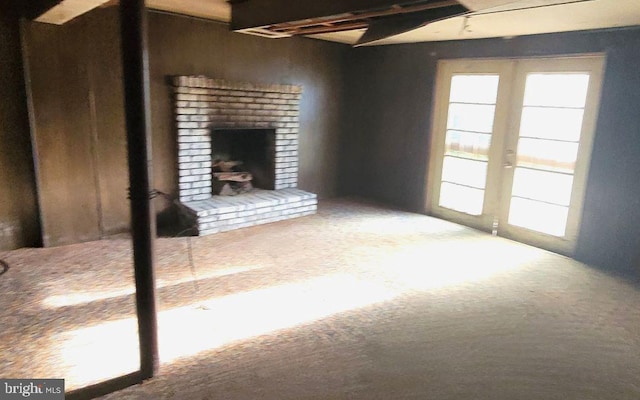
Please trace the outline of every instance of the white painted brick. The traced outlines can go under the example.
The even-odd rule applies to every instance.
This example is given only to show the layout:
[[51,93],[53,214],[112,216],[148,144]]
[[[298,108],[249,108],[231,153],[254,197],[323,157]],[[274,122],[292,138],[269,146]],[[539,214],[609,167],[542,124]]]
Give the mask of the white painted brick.
[[198,97],[192,94],[188,94],[180,93],[176,95],[176,98],[177,102],[191,101],[195,101],[199,98]]
[[229,212],[231,213],[227,213],[219,215],[219,221],[229,220],[237,218],[238,216],[237,212]]
[[198,113],[198,109],[194,108],[186,107],[180,107],[182,108],[177,108],[177,114],[187,115],[196,114]]
[[[209,188],[210,190],[210,185],[208,182],[204,181],[195,181],[190,183],[191,185],[191,189],[198,189]],[[203,193],[201,190],[199,193]]]
[[202,175],[211,174],[211,168],[199,168],[193,171],[194,174]]
[[210,182],[210,180],[211,176],[208,174],[196,174],[192,175],[196,178],[196,181],[205,181]]
[[198,124],[195,122],[179,122],[178,121],[177,126],[179,130],[179,133],[186,133],[184,132],[180,132],[180,130],[187,129],[196,129],[198,128]]
[[179,135],[178,138],[178,142],[181,143],[204,143],[208,141],[208,138],[202,136],[184,135]]
[[182,174],[183,172],[186,174],[184,175],[180,175],[179,180],[181,183],[194,182],[199,181],[199,177],[197,176],[193,176],[188,174],[188,171],[178,171]]
[[211,166],[211,156],[207,155],[195,155],[191,157],[190,161],[197,162],[208,162],[209,165],[207,166]]
[[183,162],[185,163],[179,163],[178,166],[180,170],[189,169],[194,170],[200,167],[199,163]]

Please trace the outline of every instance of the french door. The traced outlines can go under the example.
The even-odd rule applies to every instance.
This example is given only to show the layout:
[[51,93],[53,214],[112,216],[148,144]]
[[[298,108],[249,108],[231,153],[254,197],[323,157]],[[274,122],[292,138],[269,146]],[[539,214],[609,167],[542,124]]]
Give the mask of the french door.
[[604,58],[599,56],[549,59],[469,60],[441,61],[438,68],[429,175],[427,207],[432,215],[457,222],[568,255],[573,253],[579,228],[586,179],[597,112]]

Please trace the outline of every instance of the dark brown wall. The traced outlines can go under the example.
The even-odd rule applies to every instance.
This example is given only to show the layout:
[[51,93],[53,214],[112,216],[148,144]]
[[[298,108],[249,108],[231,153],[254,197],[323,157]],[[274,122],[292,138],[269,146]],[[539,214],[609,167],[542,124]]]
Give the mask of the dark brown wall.
[[126,199],[127,182],[121,75],[117,14],[108,12],[89,14],[62,26],[31,23],[26,35],[35,120],[33,128],[38,164],[38,180],[42,213],[43,241],[46,246],[57,245],[96,239],[128,229],[128,203]]
[[[90,240],[127,229],[129,221],[128,204],[126,198],[127,174],[117,7],[93,11],[62,26],[29,23],[27,34],[36,122],[34,129],[39,163],[38,178],[46,246]],[[319,194],[320,198],[333,197],[337,192],[338,146],[341,110],[342,66],[348,47],[309,39],[273,40],[232,33],[222,24],[150,12],[149,17],[149,55],[150,59],[154,186],[162,191],[177,195],[176,143],[171,95],[166,76],[193,74],[246,82],[294,84],[303,86],[300,115],[300,146],[299,187]],[[159,213],[168,206],[168,202],[158,198],[156,205]]]
[[18,18],[6,9],[4,5],[0,5],[0,156],[0,250],[37,245],[39,241],[39,229],[29,132],[27,105],[23,75],[19,23]]
[[349,173],[341,177],[340,187],[343,193],[368,197],[414,211],[423,212],[425,201],[424,189],[429,151],[429,137],[433,88],[438,59],[484,57],[525,57],[597,52],[607,52],[607,61],[602,96],[584,208],[584,214],[576,254],[580,260],[624,272],[637,273],[640,265],[640,116],[639,108],[640,100],[640,28],[602,32],[580,32],[523,37],[508,40],[500,39],[431,43],[357,49],[351,53],[347,77],[349,84],[346,96],[347,113],[353,117],[344,129],[343,154],[351,155],[341,160],[341,169]]
[[320,198],[334,197],[337,192],[338,154],[343,82],[343,60],[350,48],[346,46],[309,39],[295,38],[282,40],[261,38],[229,32],[226,25],[154,13],[150,13],[150,48],[152,111],[156,187],[176,193],[176,149],[171,97],[166,81],[166,76],[192,74],[243,82],[292,84],[304,87],[300,107],[299,170],[299,187],[318,194]]

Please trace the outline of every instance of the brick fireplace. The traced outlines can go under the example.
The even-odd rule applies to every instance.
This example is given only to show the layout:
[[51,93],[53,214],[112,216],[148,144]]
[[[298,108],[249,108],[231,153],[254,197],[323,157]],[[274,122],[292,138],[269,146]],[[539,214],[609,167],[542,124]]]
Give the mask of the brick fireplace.
[[[199,236],[307,215],[316,213],[317,199],[315,194],[297,189],[298,173],[298,158],[299,102],[302,91],[299,86],[285,85],[269,85],[232,82],[200,76],[177,76],[172,79],[175,96],[175,113],[178,143],[178,176],[181,215],[197,227]],[[214,160],[225,157],[230,159],[240,159],[246,168],[254,177],[252,191],[232,196],[215,195],[216,182],[212,168]]]

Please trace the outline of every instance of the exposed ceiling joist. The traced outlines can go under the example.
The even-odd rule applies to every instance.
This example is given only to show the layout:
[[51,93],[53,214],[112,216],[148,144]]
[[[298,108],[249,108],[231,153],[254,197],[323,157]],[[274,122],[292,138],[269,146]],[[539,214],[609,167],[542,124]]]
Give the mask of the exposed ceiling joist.
[[372,21],[365,33],[360,38],[354,46],[356,47],[372,43],[407,32],[437,21],[454,16],[466,13],[468,9],[461,5],[452,5],[450,6],[418,12],[406,14],[402,14],[383,19]]
[[477,11],[487,9],[504,5],[512,3],[517,3],[517,1],[511,0],[459,0],[460,3],[472,11]]
[[[361,0],[314,2],[315,15],[309,7],[295,10],[291,13],[284,11],[278,19],[285,21],[266,25],[255,25],[272,19],[264,18],[260,15],[255,15],[265,3],[260,0],[236,0],[231,2],[232,10],[231,28],[249,26],[236,31],[275,38],[280,37],[329,33],[361,29],[367,29],[365,35],[358,41],[358,45],[370,43],[412,30],[438,20],[465,13],[470,10],[455,0],[371,0],[367,1]],[[299,6],[303,5],[301,0]]]
[[106,3],[111,0],[64,0],[51,3],[56,3],[41,14],[33,17],[36,21],[45,23],[61,25],[85,13]]
[[271,28],[275,30],[284,30],[300,28],[304,28],[321,24],[329,26],[340,23],[347,22],[351,22],[357,19],[362,20],[395,15],[412,13],[450,6],[459,5],[458,1],[452,0],[441,0],[443,1],[431,2],[422,4],[402,6],[395,4],[387,8],[376,11],[361,12],[355,13],[351,12],[340,16],[335,16],[318,19],[311,19],[295,22],[290,22],[279,24],[274,24]]
[[34,19],[38,17],[55,6],[63,0],[41,0],[25,1],[15,0],[12,2],[13,7],[21,12],[24,17],[28,19]]
[[363,11],[390,8],[394,6],[415,3],[417,1],[399,0],[299,0],[294,1],[286,0],[230,0],[231,8],[231,30],[240,30],[261,27],[295,21],[299,21],[340,15],[356,11]]

